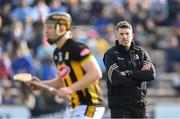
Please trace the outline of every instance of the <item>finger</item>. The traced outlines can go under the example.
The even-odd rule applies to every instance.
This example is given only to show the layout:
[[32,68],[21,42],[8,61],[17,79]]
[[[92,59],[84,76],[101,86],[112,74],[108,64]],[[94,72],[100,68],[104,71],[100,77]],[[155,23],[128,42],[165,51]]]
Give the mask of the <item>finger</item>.
[[40,82],[41,80],[37,77],[33,76],[31,80],[33,81],[37,81]]
[[31,80],[25,80],[24,82],[27,86],[31,86],[34,80],[35,81],[40,82],[40,79],[36,77],[32,77]]
[[31,84],[30,87],[32,90],[39,90],[39,87],[33,84]]

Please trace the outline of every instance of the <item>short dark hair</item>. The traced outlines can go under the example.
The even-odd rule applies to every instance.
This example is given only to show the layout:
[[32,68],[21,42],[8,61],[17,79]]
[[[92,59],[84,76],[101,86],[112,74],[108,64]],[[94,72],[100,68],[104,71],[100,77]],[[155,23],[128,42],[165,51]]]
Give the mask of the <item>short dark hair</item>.
[[116,31],[120,28],[128,28],[132,29],[132,26],[129,22],[125,21],[121,21],[116,25],[115,29]]

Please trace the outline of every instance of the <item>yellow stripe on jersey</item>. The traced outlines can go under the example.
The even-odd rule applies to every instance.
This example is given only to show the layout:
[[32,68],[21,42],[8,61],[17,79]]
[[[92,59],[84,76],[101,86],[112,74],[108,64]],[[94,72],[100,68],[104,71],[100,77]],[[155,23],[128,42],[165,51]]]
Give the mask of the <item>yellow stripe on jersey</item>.
[[87,116],[92,118],[94,115],[95,110],[96,112],[96,106],[87,106],[87,108],[85,114]]
[[[76,93],[75,91],[74,93],[72,93],[71,97],[72,95],[72,100],[70,100],[70,107],[72,107],[74,103],[75,107],[77,105],[79,105],[79,99],[77,94]],[[72,80],[70,76],[70,74],[68,74],[65,80],[66,80],[67,84],[67,86],[71,86],[72,84]],[[66,64],[64,62],[61,64]],[[64,82],[65,84],[65,81]]]
[[97,84],[99,84],[99,80],[96,80],[95,86],[96,86],[98,92],[101,93],[101,90],[99,85]]
[[82,66],[86,61],[87,61],[91,59],[95,60],[93,59],[95,59],[94,56],[90,55],[88,57],[84,59],[80,62]]
[[[72,100],[70,101],[70,105],[72,108],[72,104],[75,104],[75,106],[79,105],[79,100],[78,96],[75,92],[73,93],[72,94]],[[66,79],[66,80],[68,84],[68,86],[72,85],[72,82],[70,76],[68,75]]]
[[98,96],[95,89],[93,84],[92,84],[88,87],[88,91],[92,97],[92,99],[91,99],[93,103],[94,104],[98,104],[99,103]]
[[[92,101],[94,104],[98,104],[99,103],[98,96],[97,92],[96,91],[94,86],[96,85],[98,91],[100,91],[100,89],[97,83],[99,82],[96,81],[94,85],[92,84],[89,86],[88,91],[92,97]],[[82,65],[87,61],[91,59],[95,60],[94,56],[93,55],[89,55],[89,56],[81,61],[81,65]]]
[[[72,67],[78,81],[79,80],[83,77],[83,74],[84,76],[82,68],[78,62],[74,61],[71,62],[71,67]],[[84,88],[82,91],[83,93],[84,98],[86,95]]]

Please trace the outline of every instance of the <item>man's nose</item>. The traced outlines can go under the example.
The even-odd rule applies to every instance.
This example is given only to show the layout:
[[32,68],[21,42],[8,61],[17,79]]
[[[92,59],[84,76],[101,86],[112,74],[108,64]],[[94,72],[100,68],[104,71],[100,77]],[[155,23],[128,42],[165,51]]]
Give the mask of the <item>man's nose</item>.
[[127,38],[127,35],[125,34],[123,34],[123,38]]
[[44,29],[44,33],[47,34],[48,32],[48,30],[46,29]]

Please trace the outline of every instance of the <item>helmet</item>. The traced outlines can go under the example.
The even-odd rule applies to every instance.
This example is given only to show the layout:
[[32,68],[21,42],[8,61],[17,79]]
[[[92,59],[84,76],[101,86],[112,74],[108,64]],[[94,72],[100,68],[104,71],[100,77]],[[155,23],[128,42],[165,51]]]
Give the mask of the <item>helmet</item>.
[[71,18],[70,14],[63,12],[54,12],[50,14],[47,18],[45,22],[48,23],[52,23],[56,24],[57,27],[58,23],[60,25],[66,25],[67,30],[69,30],[71,27],[72,18]]

